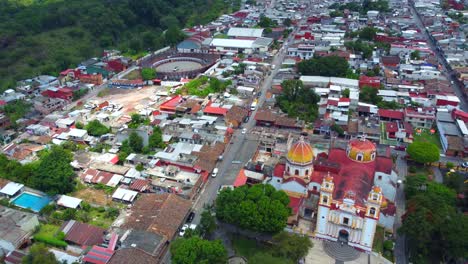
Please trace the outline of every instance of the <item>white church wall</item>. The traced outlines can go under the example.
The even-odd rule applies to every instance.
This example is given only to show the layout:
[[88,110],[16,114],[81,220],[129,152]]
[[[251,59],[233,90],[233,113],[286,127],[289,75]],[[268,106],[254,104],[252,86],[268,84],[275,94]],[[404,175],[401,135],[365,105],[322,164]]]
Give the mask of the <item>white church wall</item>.
[[382,189],[382,193],[385,197],[387,199],[393,202],[395,201],[396,191],[396,185],[397,175],[392,170],[392,174],[388,174],[380,172],[376,172],[374,178],[374,185],[378,186]]
[[394,216],[388,216],[381,213],[380,216],[379,221],[379,225],[383,226],[386,230],[393,231],[393,229],[395,218]]

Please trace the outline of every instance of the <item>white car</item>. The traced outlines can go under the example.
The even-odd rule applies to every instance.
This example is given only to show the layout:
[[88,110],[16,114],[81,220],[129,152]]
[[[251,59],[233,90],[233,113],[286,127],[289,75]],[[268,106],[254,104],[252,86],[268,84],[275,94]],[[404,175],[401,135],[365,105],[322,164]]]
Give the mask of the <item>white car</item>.
[[212,176],[211,174],[212,177],[216,177],[218,172],[218,168],[214,168],[212,172]]
[[180,236],[183,237],[185,233],[188,228],[194,230],[196,229],[196,225],[194,224],[184,224],[179,233]]
[[241,132],[242,134],[246,134],[247,130],[246,128],[243,128]]

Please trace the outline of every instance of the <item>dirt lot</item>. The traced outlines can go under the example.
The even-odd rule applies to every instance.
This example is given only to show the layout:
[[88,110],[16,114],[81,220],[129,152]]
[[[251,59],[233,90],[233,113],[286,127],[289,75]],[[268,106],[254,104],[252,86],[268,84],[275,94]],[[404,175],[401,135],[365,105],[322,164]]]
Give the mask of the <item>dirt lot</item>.
[[109,94],[103,97],[99,98],[99,101],[103,101],[106,100],[110,102],[120,104],[123,106],[123,110],[126,114],[135,112],[136,110],[135,108],[143,107],[145,101],[149,102],[151,98],[155,96],[155,92],[164,88],[152,86],[139,89],[119,89],[113,88],[109,89]]
[[104,191],[102,190],[98,190],[90,188],[86,188],[86,189],[81,190],[74,193],[73,196],[74,197],[82,199],[88,203],[103,206],[108,206],[113,204],[112,200],[111,195],[106,195]]

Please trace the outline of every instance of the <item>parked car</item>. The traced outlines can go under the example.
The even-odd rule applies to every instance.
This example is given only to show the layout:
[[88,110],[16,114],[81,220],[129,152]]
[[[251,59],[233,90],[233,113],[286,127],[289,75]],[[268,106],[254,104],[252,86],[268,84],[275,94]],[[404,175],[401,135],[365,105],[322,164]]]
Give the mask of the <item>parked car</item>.
[[244,128],[242,130],[242,134],[246,134],[247,130],[248,129]]
[[214,168],[212,172],[212,176],[211,174],[212,177],[216,177],[218,172],[218,168]]
[[193,220],[195,216],[195,212],[190,212],[190,213],[187,218],[186,222],[189,223],[191,223]]
[[399,146],[395,146],[395,150],[401,151],[405,151],[406,150],[406,146],[400,145]]
[[179,233],[180,236],[184,236],[185,233],[187,229],[191,229],[194,230],[196,229],[196,225],[194,224],[184,224]]
[[247,123],[249,120],[249,116],[246,116],[243,121],[245,122],[243,123]]
[[468,168],[468,161],[466,162],[461,163],[461,167],[466,168]]

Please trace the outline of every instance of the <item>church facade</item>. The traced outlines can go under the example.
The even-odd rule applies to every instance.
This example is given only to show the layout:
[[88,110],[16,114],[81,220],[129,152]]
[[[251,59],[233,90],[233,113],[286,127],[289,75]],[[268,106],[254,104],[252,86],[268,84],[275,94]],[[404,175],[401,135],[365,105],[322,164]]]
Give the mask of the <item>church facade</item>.
[[366,251],[371,251],[376,228],[378,224],[389,230],[393,230],[394,217],[396,209],[394,203],[396,192],[397,175],[393,170],[393,162],[388,151],[382,155],[378,153],[376,146],[369,140],[362,138],[349,140],[346,147],[331,147],[328,154],[322,153],[316,157],[310,144],[301,138],[289,147],[285,164],[277,164],[270,182],[276,189],[283,190],[289,195],[291,200],[297,201],[298,209],[294,210],[301,214],[300,204],[312,196],[316,197],[318,201],[315,207],[314,216],[316,220],[315,236],[319,238],[342,242]]

